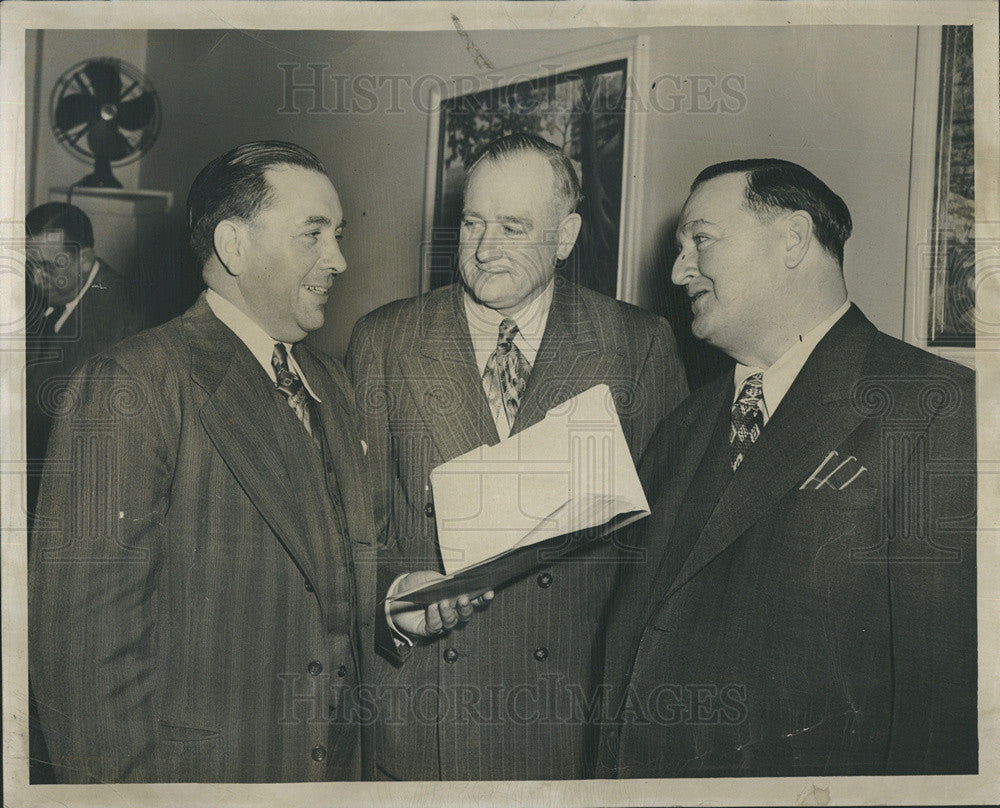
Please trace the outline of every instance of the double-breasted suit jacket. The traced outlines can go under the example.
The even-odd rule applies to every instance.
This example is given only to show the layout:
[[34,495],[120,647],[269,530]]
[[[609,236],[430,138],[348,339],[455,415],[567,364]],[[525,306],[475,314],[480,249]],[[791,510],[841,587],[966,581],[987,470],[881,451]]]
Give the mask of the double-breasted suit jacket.
[[975,390],[973,373],[880,333],[852,306],[819,343],[735,473],[729,469],[728,432],[734,389],[731,375],[697,391],[657,430],[640,470],[652,510],[639,542],[648,560],[624,568],[610,618],[599,774],[622,777],[937,774],[977,771]]
[[[418,644],[400,667],[381,661],[376,683],[379,708],[377,727],[378,761],[384,776],[402,779],[536,779],[581,777],[585,772],[592,687],[597,679],[604,619],[618,558],[615,543],[604,540],[500,589],[489,607],[446,636]],[[355,329],[348,354],[378,499],[387,532],[380,592],[400,573],[422,569],[442,569],[429,474],[437,465],[482,445],[497,443],[498,436],[473,352],[460,285],[452,285],[417,298],[390,303],[361,319]],[[514,433],[541,420],[550,408],[595,385],[606,382],[615,396],[623,429],[634,458],[639,457],[658,420],[684,397],[686,386],[670,329],[663,319],[557,278],[546,328],[513,427]]]
[[122,343],[85,364],[68,390],[50,443],[29,567],[29,668],[57,778],[63,782],[188,781],[298,781],[361,778],[370,762],[369,730],[349,710],[372,646],[375,568],[373,520],[350,386],[336,361],[303,345],[295,353],[320,402],[317,406],[326,442],[320,451],[247,347],[215,317],[202,296],[186,314]]

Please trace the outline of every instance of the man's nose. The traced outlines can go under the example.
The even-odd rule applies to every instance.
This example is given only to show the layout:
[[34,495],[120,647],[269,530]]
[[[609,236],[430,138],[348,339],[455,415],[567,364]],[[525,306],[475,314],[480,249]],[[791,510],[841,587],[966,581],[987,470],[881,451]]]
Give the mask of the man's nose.
[[499,224],[493,223],[483,228],[476,246],[476,257],[478,261],[485,263],[500,257],[502,251],[499,233]]
[[676,285],[684,285],[694,278],[698,271],[694,248],[686,247],[682,247],[680,253],[674,263],[671,274],[671,280]]
[[324,266],[332,271],[334,275],[338,275],[346,271],[347,267],[346,260],[341,249],[339,240],[334,236],[330,236],[328,240],[327,247],[324,253]]

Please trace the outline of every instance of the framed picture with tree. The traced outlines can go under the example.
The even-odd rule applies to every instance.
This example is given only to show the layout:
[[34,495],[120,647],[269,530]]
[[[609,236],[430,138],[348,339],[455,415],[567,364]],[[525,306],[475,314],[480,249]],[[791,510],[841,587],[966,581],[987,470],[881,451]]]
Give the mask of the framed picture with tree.
[[930,314],[928,342],[931,346],[975,347],[975,300],[976,266],[973,85],[973,26],[944,26],[942,33],[941,76],[939,94],[934,209],[935,225],[933,230]]
[[980,263],[978,283],[991,282],[987,267],[996,264],[997,243],[976,240],[975,193],[973,26],[919,26],[918,31],[909,211],[906,286],[903,328],[904,339],[939,355],[974,367],[977,324],[982,338],[984,327],[996,328],[976,314],[977,267]]
[[456,83],[434,94],[429,132],[421,279],[422,292],[450,283],[458,277],[457,250],[465,172],[489,141],[518,130],[534,133],[562,148],[570,157],[580,176],[583,197],[578,209],[584,222],[574,251],[558,269],[561,274],[589,288],[627,301],[631,297],[635,262],[634,234],[641,173],[636,165],[641,146],[640,116],[633,114],[633,88],[644,86],[647,38],[637,37],[557,56],[528,65],[520,65]]

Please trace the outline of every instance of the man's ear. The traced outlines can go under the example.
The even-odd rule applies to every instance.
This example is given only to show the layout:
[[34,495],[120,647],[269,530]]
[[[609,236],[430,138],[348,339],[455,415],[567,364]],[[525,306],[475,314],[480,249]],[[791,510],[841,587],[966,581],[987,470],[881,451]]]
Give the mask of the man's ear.
[[798,266],[805,256],[814,237],[814,227],[812,217],[806,211],[796,211],[787,217],[784,235],[784,264],[786,268],[792,269]]
[[243,258],[245,251],[245,227],[242,222],[227,218],[216,225],[213,235],[214,250],[220,262],[230,275],[237,276],[242,273],[243,263]]
[[582,223],[582,219],[578,213],[571,213],[566,216],[559,225],[558,232],[557,258],[561,260],[565,259],[570,253],[577,239]]

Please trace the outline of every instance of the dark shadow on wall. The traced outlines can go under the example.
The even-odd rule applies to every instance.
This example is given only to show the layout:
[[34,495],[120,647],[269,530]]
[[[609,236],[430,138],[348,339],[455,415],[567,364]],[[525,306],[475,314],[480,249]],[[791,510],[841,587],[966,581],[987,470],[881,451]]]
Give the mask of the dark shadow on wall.
[[148,251],[147,279],[143,291],[143,303],[148,314],[150,325],[158,325],[182,313],[191,306],[204,286],[199,269],[188,245],[186,226],[178,216],[169,216],[164,223],[160,236],[154,249]]

